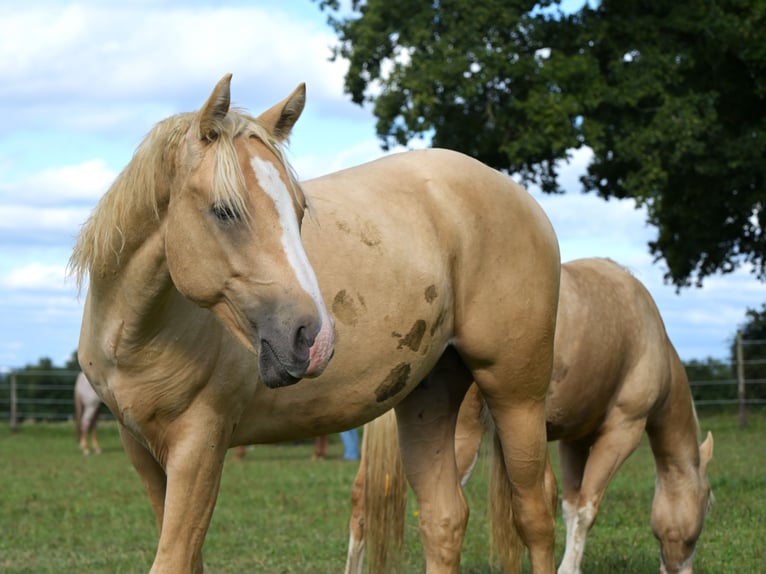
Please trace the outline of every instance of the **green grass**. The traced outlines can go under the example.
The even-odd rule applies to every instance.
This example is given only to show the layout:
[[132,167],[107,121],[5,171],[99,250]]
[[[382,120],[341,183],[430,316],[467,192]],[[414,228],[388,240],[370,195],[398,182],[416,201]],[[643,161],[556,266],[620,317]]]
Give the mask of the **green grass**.
[[[0,573],[147,573],[152,563],[157,535],[152,512],[138,478],[123,452],[114,424],[100,426],[103,455],[83,457],[76,446],[72,426],[63,424],[22,425],[19,434],[0,433]],[[343,571],[348,533],[349,490],[357,465],[340,460],[342,447],[336,437],[331,437],[329,461],[310,463],[312,444],[253,447],[242,464],[228,459],[218,503],[204,549],[207,572],[214,574],[253,572],[272,574],[337,573]],[[766,415],[750,415],[748,430],[739,431],[735,414],[702,417],[701,428],[715,432],[715,455],[709,470],[716,500],[698,545],[695,574],[759,573],[766,559],[762,540],[766,524]],[[583,567],[590,574],[624,572],[657,574],[659,550],[648,525],[654,484],[652,456],[645,441],[619,472],[606,494],[599,518],[588,541]],[[495,572],[489,565],[485,463],[480,463],[466,491],[471,513],[462,559],[462,573],[479,574]],[[423,567],[414,504],[410,506],[407,522],[405,572],[423,572]],[[557,520],[557,559],[563,554],[564,527]]]

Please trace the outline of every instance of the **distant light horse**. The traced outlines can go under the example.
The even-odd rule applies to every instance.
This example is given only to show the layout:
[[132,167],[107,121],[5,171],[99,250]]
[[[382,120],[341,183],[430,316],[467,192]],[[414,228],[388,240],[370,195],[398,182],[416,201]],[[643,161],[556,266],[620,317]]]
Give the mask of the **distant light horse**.
[[[664,324],[650,295],[641,283],[613,261],[602,259],[581,259],[562,265],[553,375],[546,408],[549,441],[558,440],[563,487],[562,507],[567,530],[566,549],[558,574],[580,574],[587,533],[595,521],[602,498],[614,474],[639,443],[645,429],[655,458],[657,478],[651,523],[661,549],[661,572],[691,574],[694,553],[712,495],[705,471],[714,451],[711,432],[698,448],[698,423],[685,371],[665,331]],[[397,561],[397,540],[401,541],[406,487],[401,480],[393,414],[387,414],[365,426],[360,468],[352,490],[351,534],[346,573],[361,573],[365,540],[370,548],[370,572],[385,571],[387,561]],[[475,462],[484,429],[481,419],[482,398],[475,385],[467,393],[458,418],[455,447],[459,474],[467,481]],[[493,528],[502,527],[508,508],[503,496],[495,493],[491,501]],[[501,547],[496,548],[506,565],[517,559]]]
[[80,372],[77,376],[74,391],[75,415],[75,423],[79,446],[84,455],[89,455],[91,451],[88,445],[88,435],[90,435],[91,446],[96,454],[101,454],[101,449],[97,437],[96,429],[98,421],[98,416],[102,401],[89,382],[84,373]]
[[[544,398],[550,379],[560,264],[557,240],[549,221],[528,193],[505,176],[461,154],[438,149],[400,154],[298,185],[280,147],[304,107],[304,86],[255,119],[230,106],[230,75],[221,80],[199,112],[176,115],[156,125],[98,205],[78,238],[70,263],[79,279],[90,276],[79,347],[79,363],[118,421],[125,449],[144,483],[161,530],[152,573],[202,573],[202,547],[216,500],[226,451],[230,446],[298,439],[352,429],[395,407],[400,418],[405,468],[418,498],[428,574],[457,572],[467,508],[458,485],[454,457],[454,424],[465,392],[475,379],[495,420],[514,495],[514,527],[529,548],[533,573],[554,573],[554,508],[543,494],[546,452]],[[433,384],[424,380],[434,367],[455,373]]]

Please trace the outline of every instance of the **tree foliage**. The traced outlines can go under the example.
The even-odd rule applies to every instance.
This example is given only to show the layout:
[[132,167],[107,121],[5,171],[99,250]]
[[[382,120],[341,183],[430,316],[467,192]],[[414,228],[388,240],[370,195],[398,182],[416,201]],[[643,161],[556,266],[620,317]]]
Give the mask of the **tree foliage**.
[[583,189],[607,198],[633,198],[647,209],[649,221],[659,231],[649,250],[667,263],[667,278],[681,288],[716,272],[729,272],[747,261],[761,280],[766,279],[766,30],[765,0],[603,0],[595,7],[585,6],[573,13],[561,13],[558,1],[490,0],[353,0],[350,13],[340,16],[338,0],[320,0],[339,36],[335,54],[350,61],[344,87],[355,103],[372,102],[379,136],[384,147],[430,137],[433,145],[460,150],[498,168],[540,185],[545,192],[559,192],[558,168],[573,150],[587,145],[594,153],[582,181]]

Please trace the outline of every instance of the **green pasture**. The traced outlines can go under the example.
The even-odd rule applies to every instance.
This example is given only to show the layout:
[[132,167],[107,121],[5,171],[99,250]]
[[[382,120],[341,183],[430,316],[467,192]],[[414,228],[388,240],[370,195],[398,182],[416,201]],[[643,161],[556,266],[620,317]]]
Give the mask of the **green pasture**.
[[[71,424],[23,425],[16,435],[0,431],[0,573],[148,573],[155,552],[156,532],[153,515],[138,478],[122,450],[116,427],[111,423],[99,427],[104,454],[83,457],[77,448]],[[228,459],[215,514],[205,545],[206,573],[322,574],[342,572],[345,561],[350,488],[357,464],[341,461],[341,443],[332,436],[329,461],[310,463],[311,443],[252,447],[243,463]],[[698,547],[695,574],[760,573],[766,560],[763,539],[766,528],[766,415],[750,415],[748,430],[739,430],[735,414],[702,417],[702,429],[715,432],[715,454],[709,470],[716,500]],[[607,492],[600,516],[586,547],[583,569],[591,574],[658,573],[658,549],[648,524],[654,484],[652,456],[645,442],[620,471]],[[496,572],[489,566],[486,487],[488,463],[480,463],[466,491],[471,513],[462,559],[462,572],[475,574]],[[405,572],[423,572],[415,506],[411,504],[407,522]],[[563,524],[557,520],[557,559],[563,554]]]

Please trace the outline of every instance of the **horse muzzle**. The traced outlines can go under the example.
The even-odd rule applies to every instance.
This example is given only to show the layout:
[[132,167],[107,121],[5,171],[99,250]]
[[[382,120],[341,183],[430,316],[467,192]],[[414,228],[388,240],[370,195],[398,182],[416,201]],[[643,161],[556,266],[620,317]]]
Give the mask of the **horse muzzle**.
[[[288,386],[296,383],[303,378],[310,378],[318,376],[324,371],[334,353],[335,335],[334,323],[330,317],[323,314],[318,326],[310,321],[301,322],[290,337],[280,337],[267,329],[261,331],[259,361],[259,367],[262,380],[267,387],[274,388]],[[287,341],[280,345],[279,341]]]

